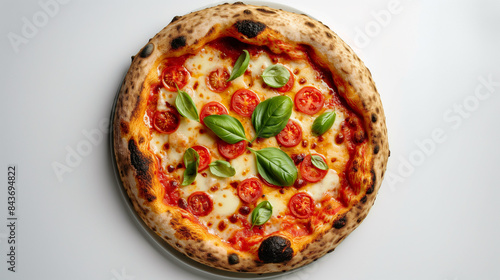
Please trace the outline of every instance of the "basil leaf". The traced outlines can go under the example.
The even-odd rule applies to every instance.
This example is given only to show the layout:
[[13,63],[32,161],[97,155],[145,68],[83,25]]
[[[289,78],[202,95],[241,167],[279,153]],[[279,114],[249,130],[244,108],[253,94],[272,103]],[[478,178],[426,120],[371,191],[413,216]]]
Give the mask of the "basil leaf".
[[230,144],[234,144],[243,140],[247,140],[246,138],[245,131],[240,121],[232,116],[226,115],[209,115],[203,119],[204,124],[209,128],[220,138],[224,141]]
[[252,123],[256,133],[255,139],[256,137],[267,138],[274,136],[281,132],[286,125],[292,113],[293,107],[293,102],[289,96],[276,96],[259,103],[256,107],[252,115]]
[[231,81],[237,78],[243,74],[246,70],[248,66],[250,58],[250,56],[247,50],[243,50],[243,53],[239,56],[234,65],[233,68],[232,72],[227,82]]
[[252,226],[251,229],[256,225],[258,226],[262,225],[270,219],[272,215],[272,206],[270,202],[266,200],[267,201],[263,201],[256,206],[252,212],[251,217]]
[[216,176],[225,178],[234,176],[236,173],[235,169],[231,165],[229,162],[221,160],[217,160],[209,164],[209,167],[212,174]]
[[330,129],[333,125],[336,117],[336,113],[334,112],[325,112],[315,119],[312,125],[312,131],[313,135],[318,136],[322,135],[323,134]]
[[191,184],[195,179],[198,172],[199,163],[200,161],[199,154],[192,148],[188,148],[184,154],[183,159],[185,168],[181,185],[184,186]]
[[199,119],[198,112],[193,100],[192,99],[185,91],[179,90],[179,89],[176,84],[177,90],[177,96],[175,100],[175,105],[177,109],[178,112],[183,116],[187,118],[192,120],[199,121]]
[[311,163],[317,168],[321,170],[327,170],[329,169],[328,166],[322,157],[318,155],[311,155]]
[[271,65],[264,70],[261,76],[262,77],[264,82],[269,86],[274,88],[278,88],[282,87],[287,83],[290,78],[290,73],[288,69],[281,65]]
[[259,150],[255,150],[247,148],[254,153],[256,157],[257,167],[258,172],[265,180],[271,184],[279,186],[292,186],[297,178],[297,169],[292,159],[286,153],[279,149],[274,147],[269,147]]

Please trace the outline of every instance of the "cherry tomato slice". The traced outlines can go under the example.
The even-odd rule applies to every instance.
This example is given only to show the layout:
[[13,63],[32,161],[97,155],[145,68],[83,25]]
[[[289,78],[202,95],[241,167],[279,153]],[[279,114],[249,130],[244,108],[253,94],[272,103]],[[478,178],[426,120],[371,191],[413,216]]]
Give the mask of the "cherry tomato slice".
[[249,117],[253,115],[252,114],[255,108],[260,102],[259,97],[253,91],[246,89],[239,89],[232,95],[231,102],[231,109],[241,116]]
[[293,147],[298,145],[302,140],[302,129],[300,125],[295,121],[290,119],[285,127],[276,137],[277,142],[282,146],[287,147]]
[[303,192],[299,192],[292,196],[288,204],[289,209],[293,216],[300,219],[304,219],[308,218],[313,214],[314,210],[314,199],[308,194]]
[[[301,163],[300,166],[300,172],[303,179],[309,182],[317,182],[323,179],[326,175],[328,171],[329,170],[322,170],[317,168],[312,164],[310,155],[307,155]],[[320,155],[325,161],[326,162],[325,158],[321,155]]]
[[217,143],[218,151],[219,151],[221,155],[227,159],[233,159],[239,156],[245,152],[247,145],[247,141],[243,140],[234,144],[229,144],[221,140],[218,140]]
[[227,82],[230,76],[230,74],[227,69],[223,68],[216,68],[218,69],[211,71],[207,77],[206,76],[206,81],[208,88],[212,91],[220,93],[223,92],[230,86],[231,82]]
[[211,199],[207,193],[199,191],[200,192],[195,192],[191,194],[188,198],[187,203],[188,201],[188,208],[194,215],[199,216],[205,216],[209,214],[213,209],[213,203]]
[[254,177],[255,178],[249,178],[242,181],[237,187],[238,195],[243,202],[250,204],[256,201],[262,194],[262,185],[259,179]]
[[180,65],[176,65],[174,66],[170,66],[165,68],[162,73],[161,78],[163,84],[165,88],[169,91],[177,91],[176,84],[179,89],[184,87],[187,83],[190,77],[190,73],[184,66]]
[[168,133],[166,134],[172,133],[178,129],[180,122],[180,117],[178,113],[174,111],[156,111],[153,118],[153,125],[156,130],[162,133]]
[[320,111],[324,104],[324,97],[322,93],[317,89],[313,87],[308,86],[301,89],[295,96],[295,103],[297,110],[301,112],[309,115],[313,115]]
[[283,92],[281,93],[287,92],[291,90],[294,84],[294,77],[293,73],[289,70],[288,70],[290,73],[290,77],[287,83],[283,86],[277,89],[278,92]]
[[211,161],[211,156],[210,152],[207,147],[201,146],[193,146],[192,148],[199,154],[200,158],[199,166],[198,168],[198,172],[200,172],[206,169],[209,165]]
[[203,120],[206,116],[217,114],[218,115],[228,114],[228,111],[224,105],[218,102],[214,101],[213,101],[204,105],[201,110],[200,115],[200,120],[203,125],[204,125]]

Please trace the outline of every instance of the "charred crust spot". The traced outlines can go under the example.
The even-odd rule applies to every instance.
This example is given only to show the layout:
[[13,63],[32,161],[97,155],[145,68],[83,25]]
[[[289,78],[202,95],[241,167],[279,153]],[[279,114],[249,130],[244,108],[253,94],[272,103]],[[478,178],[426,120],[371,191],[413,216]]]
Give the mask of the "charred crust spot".
[[336,249],[334,248],[329,250],[328,249],[327,253],[330,253],[334,251]]
[[128,147],[130,154],[131,165],[135,168],[137,175],[136,177],[138,181],[140,195],[145,198],[149,202],[153,202],[157,197],[150,193],[152,179],[152,175],[149,169],[149,167],[152,163],[151,159],[148,158],[142,154],[134,140],[130,139],[128,143]]
[[211,253],[207,253],[206,258],[209,262],[214,262],[218,261],[217,257],[216,257]]
[[172,23],[180,19],[182,17],[180,16],[174,16],[171,21],[170,23]]
[[365,197],[364,195],[360,201],[362,203],[366,203],[367,199],[367,198],[366,194]]
[[379,145],[375,145],[374,149],[373,153],[374,151],[374,154],[378,154],[380,147]]
[[246,9],[242,12],[247,15],[253,14],[252,13],[250,10]]
[[243,34],[244,35],[249,38],[253,38],[259,35],[266,27],[266,25],[262,23],[253,21],[251,20],[243,20],[235,23],[235,26],[239,33]]
[[370,171],[372,175],[372,180],[370,188],[367,189],[366,194],[370,194],[373,193],[375,185],[376,180],[376,176],[374,171],[373,169]]
[[242,2],[238,1],[238,2],[233,3],[233,5],[246,5]]
[[129,126],[127,122],[123,121],[121,121],[120,124],[120,130],[123,136],[124,135],[125,135],[129,133]]
[[326,31],[325,30],[325,35],[329,38],[333,38],[332,34]]
[[305,24],[310,27],[313,28],[315,28],[316,27],[314,23],[307,21],[306,20]]
[[146,58],[146,57],[150,56],[154,49],[154,44],[150,43],[148,43],[142,50],[140,54],[140,55],[142,58]]
[[183,47],[186,45],[186,37],[182,36],[181,36],[174,38],[171,42],[171,48],[175,50],[176,49]]
[[345,216],[344,216],[340,218],[335,221],[333,225],[334,228],[339,229],[343,228],[346,224],[347,221]]
[[212,26],[206,34],[205,37],[208,37],[215,32],[215,28]]
[[374,112],[371,117],[371,121],[374,123],[377,122],[377,116]]
[[230,265],[234,265],[239,263],[239,256],[237,254],[233,253],[228,255],[228,262]]
[[276,12],[274,11],[269,10],[262,8],[257,8],[257,12],[258,11],[262,13],[269,14],[276,14]]
[[264,240],[261,244],[258,251],[258,255],[259,259],[265,263],[279,263],[283,262],[288,261],[293,257],[293,250],[291,247],[291,242],[287,239],[280,236],[271,236]]

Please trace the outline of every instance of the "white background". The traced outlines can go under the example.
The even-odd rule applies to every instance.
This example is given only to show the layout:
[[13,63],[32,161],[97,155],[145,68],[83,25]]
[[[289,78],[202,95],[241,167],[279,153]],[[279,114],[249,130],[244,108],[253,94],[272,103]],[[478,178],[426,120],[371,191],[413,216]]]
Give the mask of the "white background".
[[[334,252],[301,270],[277,277],[283,279],[435,279],[441,280],[500,279],[499,160],[500,54],[500,1],[412,1],[408,0],[344,1],[280,0],[271,5],[284,4],[317,18],[330,27],[352,46],[372,72],[385,107],[391,152],[387,174],[375,204],[367,218]],[[2,0],[0,7],[0,279],[104,279],[108,280],[191,279],[215,278],[213,271],[203,272],[177,260],[151,241],[131,215],[114,178],[106,125],[117,89],[133,55],[176,15],[180,15],[211,5],[213,1],[91,1],[75,0],[45,9],[40,3],[52,2]],[[16,236],[16,273],[8,272],[7,183],[7,166],[17,165]],[[54,166],[65,166],[64,173],[55,172]]]

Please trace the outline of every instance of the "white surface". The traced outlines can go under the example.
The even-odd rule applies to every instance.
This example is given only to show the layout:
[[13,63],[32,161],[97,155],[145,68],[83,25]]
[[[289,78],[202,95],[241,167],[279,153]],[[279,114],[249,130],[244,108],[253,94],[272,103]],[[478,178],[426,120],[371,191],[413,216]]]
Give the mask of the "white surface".
[[[377,84],[386,112],[391,152],[388,171],[375,205],[365,221],[331,254],[297,272],[280,277],[284,279],[500,279],[500,224],[498,202],[500,191],[498,180],[500,151],[499,113],[500,97],[500,1],[396,1],[396,8],[389,5],[390,0],[364,1],[317,1],[287,0],[275,2],[288,5],[311,15],[329,26],[354,48],[370,69]],[[145,238],[127,211],[114,179],[106,133],[99,130],[109,117],[114,96],[133,55],[174,16],[210,5],[212,1],[90,1],[74,0],[62,5],[44,23],[43,10],[38,1],[1,1],[0,6],[0,91],[2,97],[0,103],[0,279],[203,279],[210,276],[194,271],[165,255]],[[15,273],[7,271],[7,164],[17,164],[17,260]],[[21,36],[26,17],[31,23],[36,16],[40,26],[16,50],[8,38],[11,32]],[[442,133],[424,154],[416,143],[429,142],[434,130]],[[52,168],[55,162],[66,165],[72,171],[63,174],[60,181]],[[481,87],[481,78],[495,82],[490,92]],[[78,161],[70,153],[82,148],[88,153]],[[367,28],[370,36],[362,39],[358,33]],[[392,11],[390,18],[382,18],[381,10]],[[482,101],[473,96],[477,88],[482,95]],[[92,132],[95,138],[92,144],[85,135]],[[463,104],[466,108],[462,115],[455,110]]]

